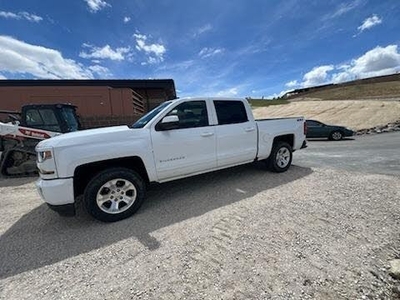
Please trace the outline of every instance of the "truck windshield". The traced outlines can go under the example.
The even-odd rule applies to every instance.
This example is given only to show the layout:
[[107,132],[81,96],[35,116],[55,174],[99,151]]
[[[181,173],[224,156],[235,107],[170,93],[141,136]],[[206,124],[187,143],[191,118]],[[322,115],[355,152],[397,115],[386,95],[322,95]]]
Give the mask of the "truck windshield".
[[172,103],[171,101],[168,101],[161,104],[143,116],[136,122],[132,125],[132,128],[142,128],[151,120],[161,111],[166,107]]

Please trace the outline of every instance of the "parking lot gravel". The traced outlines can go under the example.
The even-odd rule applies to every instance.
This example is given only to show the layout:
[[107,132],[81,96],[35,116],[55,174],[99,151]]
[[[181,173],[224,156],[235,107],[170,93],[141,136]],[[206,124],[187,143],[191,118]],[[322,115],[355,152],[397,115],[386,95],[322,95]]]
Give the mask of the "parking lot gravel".
[[338,141],[328,141],[325,139],[314,139],[308,142],[309,147],[304,151],[298,151],[295,156],[294,163],[300,166],[309,167],[326,167],[366,173],[393,175],[400,176],[400,132],[392,132],[388,133],[357,136]]
[[388,274],[389,261],[400,257],[400,213],[399,209],[400,189],[400,177],[394,176],[358,173],[341,170],[313,168],[294,166],[286,173],[276,174],[265,171],[260,165],[248,165],[155,186],[148,192],[148,199],[137,214],[121,222],[107,224],[94,221],[79,207],[77,217],[63,218],[48,209],[35,192],[32,178],[0,180],[0,299],[396,299],[399,282]]

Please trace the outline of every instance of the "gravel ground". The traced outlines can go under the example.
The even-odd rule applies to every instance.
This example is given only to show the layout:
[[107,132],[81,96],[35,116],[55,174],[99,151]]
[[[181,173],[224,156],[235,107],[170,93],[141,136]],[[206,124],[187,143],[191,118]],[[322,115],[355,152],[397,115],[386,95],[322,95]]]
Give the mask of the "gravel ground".
[[400,176],[400,132],[386,133],[357,136],[338,141],[330,141],[323,139],[308,141],[308,149],[296,152],[294,156],[294,163],[303,167],[325,167],[365,173],[391,175]]
[[400,257],[400,213],[399,209],[400,189],[400,177],[294,166],[287,173],[277,174],[266,172],[259,166],[244,166],[156,186],[148,194],[148,199],[136,216],[110,225],[92,220],[80,207],[75,218],[62,218],[48,209],[41,201],[34,190],[33,179],[0,180],[0,249],[0,299],[396,299],[397,295],[394,291],[400,284],[388,275],[388,260]]

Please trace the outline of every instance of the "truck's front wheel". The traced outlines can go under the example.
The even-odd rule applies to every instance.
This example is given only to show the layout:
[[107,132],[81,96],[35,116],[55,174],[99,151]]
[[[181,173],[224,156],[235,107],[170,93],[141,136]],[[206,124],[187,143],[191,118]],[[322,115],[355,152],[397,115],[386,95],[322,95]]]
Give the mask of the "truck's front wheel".
[[145,194],[145,185],[141,177],[135,172],[131,170],[123,168],[113,168],[111,169],[107,169],[99,173],[90,181],[85,190],[84,195],[84,200],[87,212],[97,219],[106,222],[112,222],[121,220],[131,216],[139,209],[144,200]]
[[292,161],[292,149],[290,145],[288,143],[284,142],[278,142],[273,145],[273,147],[270,156],[267,161],[268,166],[270,170],[277,173],[286,171],[290,166]]

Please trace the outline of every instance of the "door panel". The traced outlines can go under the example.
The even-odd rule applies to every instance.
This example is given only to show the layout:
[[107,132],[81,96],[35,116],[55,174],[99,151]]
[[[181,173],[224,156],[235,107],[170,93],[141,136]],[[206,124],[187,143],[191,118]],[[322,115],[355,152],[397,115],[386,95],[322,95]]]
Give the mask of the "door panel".
[[204,170],[216,168],[216,143],[215,128],[211,126],[208,127],[170,130],[166,131],[152,132],[152,137],[155,162],[159,180],[166,179],[203,171]]
[[167,115],[178,115],[180,128],[162,131],[151,130],[152,139],[155,163],[159,181],[169,179],[216,168],[216,141],[215,126],[209,126],[208,115],[205,101],[193,101],[189,102],[185,102],[173,108]]
[[320,127],[312,126],[308,126],[307,131],[307,137],[311,138],[313,137],[317,137],[318,135],[318,130],[319,132],[318,128]]
[[249,121],[246,110],[242,101],[237,101],[215,100],[214,103],[218,121],[218,125],[216,126],[217,144],[217,166],[219,167],[233,165],[240,163],[253,161],[255,159],[257,151],[257,144],[258,134],[256,125],[254,121]]
[[217,167],[239,164],[237,163],[250,162],[255,159],[257,151],[257,131],[255,127],[257,125],[253,122],[244,122],[246,123],[223,125],[219,125],[216,127],[217,143]]
[[310,138],[327,137],[329,134],[329,127],[324,124],[316,121],[312,121],[311,120],[307,121],[307,137]]

